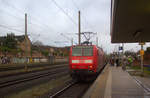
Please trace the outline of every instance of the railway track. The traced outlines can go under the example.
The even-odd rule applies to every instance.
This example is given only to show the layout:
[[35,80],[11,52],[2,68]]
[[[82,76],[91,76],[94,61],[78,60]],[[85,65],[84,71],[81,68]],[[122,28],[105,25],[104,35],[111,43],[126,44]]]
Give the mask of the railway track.
[[[41,98],[82,98],[82,97],[84,94],[92,84],[94,81],[95,80],[90,80],[92,81],[84,82],[86,81],[82,82],[75,82],[73,81],[71,82],[63,88],[59,90],[55,93],[51,95],[48,97],[38,97]],[[106,67],[104,66],[100,71],[98,74],[101,74],[102,70]]]
[[142,88],[143,88],[143,89],[145,93],[145,95],[150,95],[150,88],[142,83],[142,82],[135,77],[132,77],[135,81],[137,84],[138,85]]
[[[40,74],[34,75],[28,77],[20,78],[13,80],[11,80],[3,82],[0,83],[0,88],[6,87],[12,85],[19,83],[20,83],[33,80],[39,78],[44,77],[50,75],[56,74],[56,72],[58,72],[58,70],[55,71],[49,72],[48,72]],[[66,69],[64,68],[63,68],[60,70],[59,71],[64,71],[62,69]]]
[[92,83],[93,82],[89,82],[85,83],[87,82],[81,83],[76,82],[72,82],[66,86],[55,93],[52,95],[48,97],[51,98],[81,98],[83,95],[85,93]]
[[38,72],[52,69],[61,67],[62,66],[67,66],[67,64],[61,64],[59,65],[53,65],[51,66],[47,65],[50,67],[45,68],[44,68],[45,67],[47,66],[43,65],[45,66],[42,68],[44,69],[42,69],[30,71],[19,72],[15,73],[6,74],[2,74],[1,73],[0,78],[13,77],[11,76],[21,75],[25,74]]
[[[15,70],[24,69],[25,65],[23,64],[19,65],[21,66],[15,66],[9,67],[11,66],[7,67],[0,67],[0,72],[8,71]],[[45,64],[28,64],[28,68],[35,68],[42,67],[53,66],[60,64],[66,64],[64,63],[59,63],[53,64],[47,63]],[[43,65],[44,65],[45,66],[43,66]]]
[[71,83],[67,85],[63,88],[55,93],[48,98],[54,98],[58,96],[59,95],[72,86],[77,82],[75,82],[71,81]]
[[65,67],[63,66],[64,67],[50,69],[45,71],[34,73],[23,74],[19,76],[14,76],[10,78],[10,77],[5,78],[0,80],[0,96],[4,96],[5,95],[9,92],[10,95],[10,92],[8,91],[14,92],[12,91],[16,92],[14,91],[20,91],[21,89],[25,89],[29,87],[37,85],[41,83],[43,83],[52,79],[58,78],[58,77],[67,75],[68,73],[68,68],[66,65]]

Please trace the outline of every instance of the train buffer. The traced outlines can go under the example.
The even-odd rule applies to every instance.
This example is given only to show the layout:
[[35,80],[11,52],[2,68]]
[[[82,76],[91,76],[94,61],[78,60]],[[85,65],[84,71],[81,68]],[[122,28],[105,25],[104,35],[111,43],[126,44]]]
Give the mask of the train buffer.
[[103,71],[94,82],[93,84],[87,91],[83,97],[84,98],[150,98],[150,89],[148,88],[144,85],[142,85],[140,81],[136,80],[133,76],[129,75],[129,73],[125,71],[123,71],[121,67],[114,67],[107,65]]

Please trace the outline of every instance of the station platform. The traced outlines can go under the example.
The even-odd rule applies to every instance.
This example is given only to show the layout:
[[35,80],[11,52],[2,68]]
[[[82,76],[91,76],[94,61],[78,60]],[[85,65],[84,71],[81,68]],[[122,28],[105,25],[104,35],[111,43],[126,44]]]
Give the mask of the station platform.
[[108,64],[103,71],[98,77],[93,84],[85,94],[83,97],[84,98],[150,98],[150,96],[149,92],[145,91],[143,87],[138,84],[137,81],[135,81],[133,77],[129,75],[129,73],[125,71],[123,71],[121,67],[117,67],[109,66],[109,64]]

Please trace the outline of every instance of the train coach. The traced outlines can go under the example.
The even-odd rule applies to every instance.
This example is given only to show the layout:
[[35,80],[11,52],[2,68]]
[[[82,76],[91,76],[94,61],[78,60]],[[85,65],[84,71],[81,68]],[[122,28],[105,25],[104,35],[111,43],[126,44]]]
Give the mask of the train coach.
[[84,79],[84,80],[90,77],[91,75],[92,77],[97,75],[102,68],[104,67],[105,63],[105,58],[104,54],[103,49],[98,47],[95,45],[74,45],[76,46],[72,46],[70,49],[69,63],[70,69],[70,73],[73,79],[77,79],[80,80]]

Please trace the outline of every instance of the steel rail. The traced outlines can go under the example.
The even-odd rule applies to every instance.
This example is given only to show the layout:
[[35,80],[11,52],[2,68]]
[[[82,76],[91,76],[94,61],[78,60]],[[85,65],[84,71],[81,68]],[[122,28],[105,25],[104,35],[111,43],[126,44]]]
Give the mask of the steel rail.
[[[24,69],[24,65],[20,65],[22,66],[18,66],[8,67],[0,67],[0,72],[8,71],[13,70]],[[67,65],[64,63],[61,64],[52,64],[54,65],[46,64],[40,64],[34,65],[35,64],[31,65],[33,64],[27,66],[30,68],[37,68],[50,66],[61,65]],[[43,67],[43,65],[44,65],[44,66]]]
[[137,84],[141,87],[142,87],[146,94],[150,95],[150,88],[149,88],[145,85],[139,80],[135,77],[133,77],[133,78]]
[[73,82],[69,84],[60,90],[58,91],[54,94],[49,97],[50,98],[54,98],[58,96],[65,91],[77,83],[72,81]]
[[[64,71],[62,72],[60,72],[60,70],[66,70],[65,68],[59,68],[61,69],[57,70],[51,72],[51,71],[46,73],[38,74],[33,76],[25,77],[23,80],[22,78],[10,81],[5,81],[7,82],[0,83],[0,88],[8,87],[13,85],[26,82],[40,78],[48,76],[57,75],[55,74],[59,74],[62,73],[60,74],[64,73]],[[57,72],[59,71],[60,73]],[[66,72],[67,72],[68,71],[66,71]]]
[[[44,71],[52,69],[66,66],[68,64],[61,64],[63,65],[50,66],[48,68],[42,67],[46,69],[42,69],[30,71],[25,72],[27,71],[14,73],[4,74],[0,75],[0,78],[4,78],[12,76],[20,75],[32,73],[43,71]],[[46,67],[47,67],[47,66],[46,65]]]

